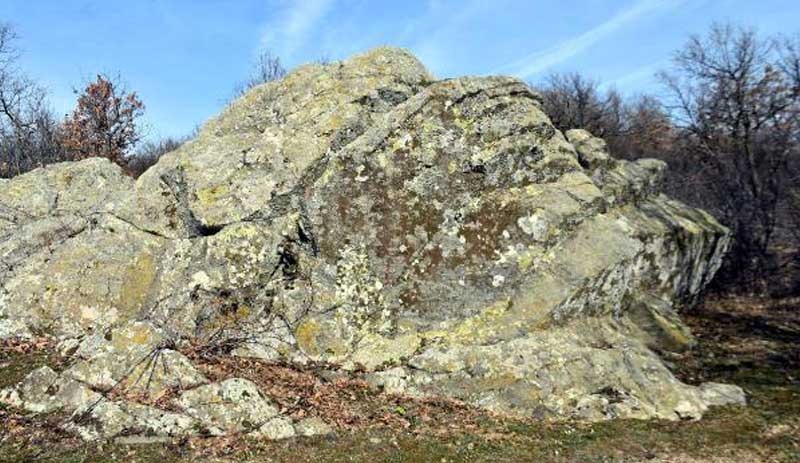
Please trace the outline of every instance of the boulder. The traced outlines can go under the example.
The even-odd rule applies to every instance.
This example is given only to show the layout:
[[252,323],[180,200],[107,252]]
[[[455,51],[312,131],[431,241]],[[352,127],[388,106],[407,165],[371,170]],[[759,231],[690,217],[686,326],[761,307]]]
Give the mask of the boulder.
[[321,419],[317,417],[310,417],[312,418],[307,418],[300,421],[294,426],[296,431],[297,435],[308,437],[319,435],[324,435],[331,434],[333,431],[332,427],[326,423]]
[[680,319],[680,309],[693,303],[717,270],[730,242],[730,232],[710,215],[669,198],[658,192],[666,164],[657,160],[617,161],[601,140],[584,131],[559,132],[543,111],[540,97],[521,81],[507,77],[471,77],[437,80],[407,51],[380,47],[336,64],[302,66],[281,80],[256,87],[204,126],[197,138],[163,157],[134,183],[107,161],[93,159],[47,167],[4,182],[0,197],[0,334],[5,337],[33,332],[65,339],[81,338],[77,362],[62,375],[103,392],[124,379],[139,360],[156,351],[170,367],[147,382],[148,387],[185,389],[176,403],[184,414],[214,432],[249,430],[283,438],[291,434],[263,394],[242,379],[210,384],[174,348],[187,340],[217,352],[291,362],[319,361],[366,371],[371,382],[391,392],[423,396],[443,395],[510,415],[588,419],[697,417],[709,406],[741,401],[736,389],[700,388],[678,382],[653,350],[682,350],[692,345],[691,333]]
[[102,399],[88,407],[76,410],[64,427],[84,439],[89,441],[114,438],[151,437],[160,437],[164,438],[190,436],[198,434],[199,425],[189,416],[135,403]]
[[195,387],[207,383],[206,379],[185,356],[174,350],[165,347],[165,334],[148,322],[131,321],[121,327],[88,337],[78,348],[74,355],[74,362],[63,374],[68,377],[86,384],[95,390],[125,394],[143,394],[148,397],[156,398],[171,388],[183,389]]
[[[6,333],[2,326],[14,322],[24,322],[29,329],[50,333],[80,335],[88,329],[107,326],[121,318],[132,316],[132,311],[140,302],[134,294],[136,285],[147,279],[148,253],[154,246],[145,236],[135,236],[139,231],[113,217],[113,206],[133,189],[133,181],[117,166],[105,159],[95,158],[76,163],[61,163],[34,170],[5,182],[0,193],[0,332],[6,339],[15,333]],[[94,247],[85,246],[93,240]]]
[[89,389],[86,385],[72,379],[61,377],[49,367],[44,366],[30,372],[21,383],[14,387],[0,391],[0,402],[19,408],[32,413],[50,413],[64,410],[71,411],[92,405],[102,399],[101,395]]
[[[213,435],[222,435],[228,432],[240,432],[257,430],[278,416],[277,410],[258,388],[255,384],[250,381],[239,378],[231,378],[220,382],[201,386],[183,393],[176,401],[176,405],[186,414],[192,417],[206,427],[206,431]],[[282,433],[272,431],[276,436]]]
[[276,417],[261,426],[258,431],[254,433],[255,436],[260,437],[264,437],[271,440],[276,440],[290,438],[297,435],[295,428],[290,420],[284,417]]

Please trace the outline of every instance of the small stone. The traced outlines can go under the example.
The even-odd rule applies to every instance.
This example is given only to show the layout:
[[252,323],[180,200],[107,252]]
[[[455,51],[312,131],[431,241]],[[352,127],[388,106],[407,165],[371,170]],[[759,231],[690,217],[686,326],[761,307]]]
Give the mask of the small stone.
[[306,437],[331,434],[334,429],[320,418],[316,417],[310,417],[302,420],[295,424],[295,429],[298,435]]
[[55,394],[55,399],[60,402],[65,410],[71,411],[84,409],[92,404],[96,403],[104,397],[95,391],[91,390],[88,386],[80,382],[73,380],[62,375],[56,382],[54,387],[57,391]]
[[43,366],[34,370],[27,375],[20,384],[13,388],[4,389],[0,394],[0,402],[35,413],[48,413],[57,410],[62,407],[61,403],[54,399],[53,394],[49,389],[55,384],[59,377],[57,373],[47,366]]
[[65,429],[78,435],[84,440],[91,441],[113,437],[121,433],[125,430],[133,427],[135,423],[133,417],[124,410],[120,404],[113,402],[104,399],[92,405],[77,415],[77,419],[72,420],[65,425]]
[[277,415],[278,411],[252,381],[240,378],[232,378],[219,382],[201,386],[183,393],[176,401],[176,405],[186,414],[194,418],[209,428],[219,428],[232,431],[245,432],[257,429]]
[[581,164],[588,169],[593,169],[607,167],[613,160],[609,154],[606,143],[603,139],[592,136],[592,134],[583,129],[573,129],[565,132],[565,136],[575,148],[578,154]]
[[115,443],[123,445],[139,445],[162,444],[171,442],[173,438],[166,436],[131,435],[126,436],[121,436],[114,439]]
[[272,419],[260,427],[254,434],[258,436],[262,436],[271,440],[276,440],[294,437],[296,433],[291,421],[287,418],[283,417],[277,417]]
[[377,372],[367,375],[367,381],[371,386],[382,388],[385,393],[392,394],[400,394],[406,392],[407,388],[407,373],[404,367],[395,367],[387,370]]
[[124,410],[132,417],[134,424],[133,428],[142,430],[149,434],[161,436],[183,436],[195,434],[196,428],[196,421],[192,418],[184,414],[167,411],[153,407],[132,403],[123,405]]
[[742,388],[734,385],[725,384],[710,382],[700,384],[699,388],[702,400],[709,406],[742,405],[746,405],[747,401],[745,392]]
[[12,387],[8,387],[0,390],[0,403],[9,406],[17,408],[23,408],[24,401],[20,398],[19,393],[16,388]]
[[608,419],[609,401],[606,397],[598,394],[593,394],[582,397],[576,404],[574,414],[577,418],[588,421],[602,421]]

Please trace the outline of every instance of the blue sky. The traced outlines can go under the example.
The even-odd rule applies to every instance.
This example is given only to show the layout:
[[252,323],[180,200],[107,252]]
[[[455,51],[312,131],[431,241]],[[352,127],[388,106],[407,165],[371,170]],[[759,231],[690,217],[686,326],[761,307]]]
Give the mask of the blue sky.
[[74,104],[72,89],[99,72],[121,75],[128,87],[137,91],[147,106],[145,120],[148,137],[180,136],[219,111],[236,83],[244,79],[259,49],[269,48],[291,66],[323,58],[335,60],[378,45],[394,45],[409,48],[440,78],[460,75],[511,74],[533,82],[551,72],[579,71],[629,94],[660,91],[653,73],[669,65],[670,54],[684,43],[689,34],[703,32],[711,22],[728,20],[752,26],[764,34],[800,32],[800,0],[469,0],[385,1],[345,0],[1,0],[0,21],[12,23],[20,36],[21,68],[49,89],[55,111],[66,114]]

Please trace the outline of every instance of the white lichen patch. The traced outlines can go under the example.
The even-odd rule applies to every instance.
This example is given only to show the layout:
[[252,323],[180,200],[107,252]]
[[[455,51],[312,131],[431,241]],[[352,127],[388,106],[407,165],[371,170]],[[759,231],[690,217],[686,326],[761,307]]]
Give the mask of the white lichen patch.
[[355,180],[358,182],[364,182],[368,180],[370,176],[363,175],[364,170],[365,171],[366,167],[362,164],[363,165],[359,165],[356,169],[357,177],[356,175]]
[[195,286],[205,290],[209,290],[213,289],[211,278],[209,276],[205,271],[198,271],[192,275],[191,279],[193,286]]
[[336,316],[339,322],[345,326],[355,327],[362,331],[375,331],[381,333],[390,331],[392,327],[389,310],[383,295],[384,284],[369,271],[369,258],[365,250],[350,246],[346,246],[341,250],[336,269],[336,289],[335,296],[337,303],[337,311]]
[[258,275],[264,273],[269,261],[274,260],[277,250],[271,247],[269,242],[256,226],[243,224],[227,227],[221,232],[209,239],[209,256],[224,263],[226,267],[229,286],[238,288],[246,286],[254,281],[258,280]]
[[550,224],[546,217],[539,210],[530,215],[521,217],[517,220],[517,224],[523,232],[530,236],[535,240],[540,241],[546,241],[549,230]]
[[496,288],[501,286],[503,285],[505,281],[505,277],[502,275],[494,275],[492,279],[492,286]]

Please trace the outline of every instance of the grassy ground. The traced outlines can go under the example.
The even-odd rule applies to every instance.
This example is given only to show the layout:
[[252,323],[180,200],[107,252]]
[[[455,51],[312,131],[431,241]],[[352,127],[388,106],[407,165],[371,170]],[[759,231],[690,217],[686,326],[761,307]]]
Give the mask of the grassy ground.
[[[0,410],[0,462],[46,461],[57,462],[152,462],[167,463],[184,461],[313,462],[662,462],[688,463],[703,462],[800,462],[800,300],[773,301],[729,298],[709,300],[686,316],[701,344],[691,353],[667,359],[680,378],[691,383],[706,381],[734,382],[745,388],[751,401],[748,406],[716,409],[699,422],[619,421],[596,424],[531,422],[502,420],[445,402],[420,403],[397,398],[388,400],[353,387],[330,392],[338,399],[311,401],[329,408],[346,399],[359,404],[344,415],[347,423],[356,423],[326,437],[292,439],[279,442],[257,442],[241,438],[184,440],[179,442],[130,446],[117,443],[87,445],[57,431],[58,416],[34,420],[10,410]],[[34,366],[56,360],[44,348],[18,352],[7,347],[0,350],[0,387],[14,383]],[[294,375],[284,386],[296,387],[309,381],[301,375]],[[369,417],[354,416],[369,408]]]

